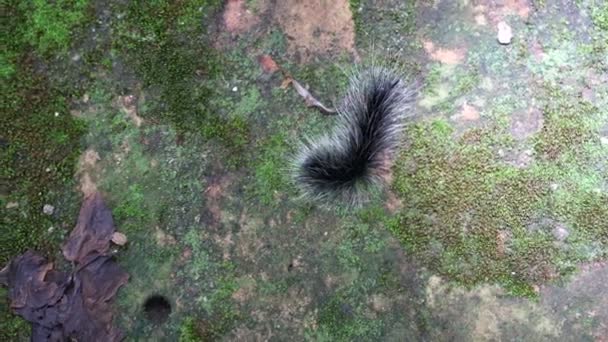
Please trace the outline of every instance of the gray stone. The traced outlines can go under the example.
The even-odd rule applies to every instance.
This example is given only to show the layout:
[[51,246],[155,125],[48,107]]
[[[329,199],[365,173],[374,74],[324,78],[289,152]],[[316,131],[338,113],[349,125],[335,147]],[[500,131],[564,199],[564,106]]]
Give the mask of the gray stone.
[[49,204],[45,204],[43,207],[43,213],[47,215],[52,215],[54,211],[55,207]]
[[552,233],[555,239],[559,241],[563,241],[568,237],[570,233],[569,232],[563,224],[557,224],[553,230],[552,229]]

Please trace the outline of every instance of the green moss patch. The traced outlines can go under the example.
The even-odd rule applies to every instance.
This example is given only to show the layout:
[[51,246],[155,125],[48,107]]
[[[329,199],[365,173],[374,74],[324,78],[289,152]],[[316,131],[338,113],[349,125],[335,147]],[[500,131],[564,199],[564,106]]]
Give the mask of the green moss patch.
[[255,163],[254,175],[255,179],[253,186],[251,187],[251,191],[263,204],[268,205],[273,203],[277,203],[277,196],[281,194],[286,188],[289,181],[289,165],[286,164],[290,162],[288,155],[289,147],[286,140],[286,135],[279,133],[260,143],[258,150],[258,157]]
[[72,32],[76,26],[81,25],[86,18],[86,11],[89,4],[89,0],[59,0],[51,2],[44,0],[32,0],[34,1],[22,2],[19,7],[28,16],[25,27],[24,37],[30,44],[34,46],[39,53],[45,53],[53,51],[61,51],[65,52],[71,43]]
[[54,252],[57,241],[49,236],[48,229],[52,226],[62,225],[62,221],[68,224],[73,222],[74,217],[67,218],[74,212],[68,211],[56,212],[55,215],[45,215],[42,209],[45,204],[57,205],[60,198],[58,192],[73,182],[74,164],[80,150],[80,138],[85,130],[84,124],[70,115],[65,95],[53,88],[43,77],[36,76],[30,69],[25,68],[18,71],[2,88],[2,106],[3,118],[0,124],[0,136],[2,153],[0,158],[1,194],[0,200],[2,216],[2,246],[8,246],[0,251],[0,264],[4,264],[9,258],[29,248]]
[[207,139],[217,139],[230,150],[231,154],[241,151],[248,139],[248,126],[245,118],[235,115],[231,116],[212,104],[211,97],[226,96],[220,91],[223,68],[222,56],[210,46],[212,42],[205,38],[208,24],[221,2],[204,0],[185,3],[168,1],[134,1],[122,9],[126,13],[124,19],[115,25],[117,36],[115,47],[136,70],[150,99],[148,107],[140,114],[145,118],[155,121],[170,122],[181,132],[197,132]]
[[[80,139],[85,131],[85,124],[72,116],[69,111],[69,100],[79,92],[74,86],[60,86],[51,81],[51,76],[40,73],[39,62],[65,53],[71,45],[72,36],[88,19],[88,1],[37,1],[10,1],[2,5],[4,33],[0,39],[0,67],[1,87],[0,110],[2,117],[0,121],[0,246],[0,265],[6,264],[9,259],[29,249],[34,249],[50,257],[59,252],[59,246],[68,231],[72,229],[78,212],[79,197],[73,177],[75,163],[80,151]],[[30,327],[23,320],[9,313],[8,304],[0,306],[1,321],[0,340],[18,340],[30,334]],[[53,210],[43,213],[44,205],[52,206]]]
[[[357,47],[370,47],[372,40],[376,50],[379,49],[378,44],[386,45],[392,48],[407,48],[416,44],[416,38],[413,37],[415,33],[419,1],[394,2],[390,10],[377,5],[373,1],[363,0],[349,0],[355,26],[356,38]],[[392,38],[380,41],[371,39],[371,37],[390,37]]]
[[329,299],[320,309],[317,317],[317,321],[319,325],[319,330],[315,332],[314,340],[321,341],[351,341],[358,338],[375,339],[380,337],[383,322],[378,320],[366,319],[362,312],[366,308],[363,306],[357,307],[350,303],[361,303],[361,298],[352,298],[345,293],[338,293]]
[[8,289],[1,287],[0,290],[0,338],[5,341],[27,340],[27,338],[31,333],[31,323],[30,323],[19,317],[12,315],[10,312],[8,296]]
[[24,50],[31,49],[41,56],[65,53],[71,44],[73,33],[87,21],[88,17],[89,0],[60,0],[51,2],[43,0],[36,0],[32,1],[10,1],[2,6],[3,12],[3,29],[11,34],[4,34],[0,40],[3,49],[0,53],[0,77],[6,77],[12,75],[17,69]]
[[498,282],[516,294],[533,295],[532,287],[558,277],[573,269],[577,261],[594,259],[606,254],[608,211],[608,202],[602,189],[608,182],[597,168],[590,166],[608,158],[607,152],[599,143],[597,127],[589,122],[605,122],[607,118],[587,103],[562,103],[545,108],[544,130],[535,137],[536,159],[528,168],[503,161],[500,151],[518,150],[520,146],[515,143],[504,128],[499,127],[470,130],[457,139],[453,139],[451,125],[443,121],[414,125],[407,132],[412,145],[402,154],[395,169],[395,190],[403,200],[405,208],[390,224],[392,230],[408,249],[438,273],[466,285],[473,285],[485,282]]
[[595,8],[592,11],[592,18],[595,25],[600,29],[604,31],[608,31],[608,4],[604,3],[603,5],[599,5]]

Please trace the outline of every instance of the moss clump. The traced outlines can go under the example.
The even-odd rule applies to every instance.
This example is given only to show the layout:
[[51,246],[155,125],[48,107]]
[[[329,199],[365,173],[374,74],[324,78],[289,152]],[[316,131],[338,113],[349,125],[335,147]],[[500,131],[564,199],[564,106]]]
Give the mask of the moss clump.
[[[66,99],[62,93],[52,87],[45,79],[34,74],[28,67],[24,66],[3,86],[2,97],[2,106],[3,118],[0,124],[2,157],[0,157],[1,182],[0,197],[2,217],[2,246],[8,246],[0,251],[0,264],[4,264],[9,258],[29,248],[53,252],[55,241],[50,240],[47,231],[50,226],[58,223],[55,219],[42,213],[42,209],[52,195],[52,191],[72,182],[75,162],[80,150],[79,140],[85,129],[84,124],[70,115]],[[17,208],[6,208],[9,202],[17,203]]]
[[276,196],[287,188],[288,181],[288,158],[286,154],[289,150],[287,143],[287,138],[284,134],[280,133],[270,137],[261,143],[258,149],[258,159],[255,166],[255,183],[253,184],[252,193],[260,200],[262,204],[268,205],[273,203],[277,203]]
[[12,314],[10,312],[8,297],[8,290],[4,288],[0,288],[0,340],[5,341],[17,341],[26,340],[31,334],[31,324],[23,319]]
[[349,0],[349,6],[352,13],[353,20],[355,25],[357,35],[362,28],[362,25],[360,15],[361,4],[361,0]]
[[606,226],[607,221],[606,221],[608,209],[608,195],[599,193],[587,193],[577,197],[576,210],[572,212],[565,212],[564,215],[570,215],[571,221],[576,223],[576,228],[580,230],[588,233],[591,239],[596,238],[605,245],[608,244],[608,229]]
[[365,315],[365,305],[360,304],[362,299],[359,294],[350,294],[346,291],[341,291],[329,298],[327,302],[321,307],[317,316],[318,329],[312,339],[318,341],[339,341],[368,340],[375,340],[379,339],[382,331],[383,323],[381,320],[377,320],[371,319]]
[[113,214],[119,222],[135,221],[139,223],[144,222],[147,218],[149,210],[147,210],[144,199],[144,193],[141,184],[135,183],[130,185],[126,188],[120,205],[115,207]]
[[217,139],[233,153],[240,151],[248,140],[248,125],[242,117],[223,115],[222,108],[215,108],[210,101],[211,97],[224,95],[219,92],[217,83],[222,73],[222,57],[208,45],[212,44],[205,39],[193,40],[192,37],[201,37],[207,33],[204,24],[219,7],[220,1],[199,0],[186,3],[167,1],[135,1],[129,4],[123,9],[126,13],[125,19],[117,24],[116,29],[118,36],[115,46],[135,68],[142,80],[145,88],[150,96],[149,108],[140,114],[153,121],[158,120],[172,123],[180,131],[199,132],[207,139]]
[[179,342],[208,342],[215,341],[221,338],[233,325],[229,317],[216,317],[215,320],[210,321],[202,320],[197,320],[193,317],[186,317],[180,326],[179,337]]
[[[514,294],[533,295],[532,287],[567,272],[576,261],[597,257],[599,252],[592,256],[575,252],[578,247],[582,250],[591,246],[599,239],[605,242],[606,230],[601,225],[608,220],[608,203],[601,194],[590,191],[599,176],[589,164],[590,158],[602,160],[601,152],[589,153],[597,132],[582,118],[575,117],[589,115],[594,110],[585,103],[563,104],[556,108],[546,108],[545,113],[545,128],[537,137],[536,146],[540,160],[526,169],[510,165],[499,156],[498,149],[509,150],[517,147],[504,128],[473,129],[454,141],[450,126],[444,121],[415,125],[408,132],[412,145],[400,158],[395,169],[395,189],[407,207],[389,224],[392,230],[410,250],[438,273],[466,285],[473,285],[484,282],[499,282]],[[559,225],[566,227],[571,235],[564,242],[555,237],[555,230]],[[565,189],[557,194],[551,191],[551,184],[563,185]],[[564,167],[579,169],[580,173],[558,171]],[[565,160],[565,155],[577,157]]]
[[544,110],[545,116],[545,123],[540,133],[536,138],[535,150],[543,158],[547,160],[556,160],[565,154],[570,153],[581,153],[582,149],[585,145],[598,139],[598,134],[592,127],[598,123],[594,120],[594,114],[597,110],[591,103],[585,102],[573,104],[566,104],[559,100],[559,96],[564,96],[558,92],[555,93],[556,100],[551,102]]
[[[80,150],[79,140],[85,130],[84,124],[70,115],[67,101],[77,92],[71,87],[58,88],[35,70],[34,59],[65,52],[70,45],[71,32],[85,20],[88,1],[58,1],[51,3],[44,1],[9,1],[3,8],[5,33],[0,40],[3,49],[0,53],[0,73],[1,81],[0,111],[2,115],[0,122],[0,240],[0,265],[6,264],[9,259],[29,249],[35,249],[48,256],[57,252],[65,230],[71,227],[77,212],[73,198],[75,191],[64,191],[68,188],[74,189],[72,176],[75,162]],[[10,313],[8,303],[0,305],[0,340],[12,341],[27,337],[30,333],[30,324]],[[56,208],[52,216],[43,214],[44,204],[53,204]],[[3,292],[0,297],[7,298]]]
[[354,323],[352,309],[349,304],[344,301],[340,296],[334,296],[323,306],[319,312],[317,319],[319,325],[325,328],[330,332],[332,336],[338,340],[347,340],[350,334],[349,332],[350,326]]
[[64,53],[70,46],[73,33],[78,26],[82,26],[88,18],[87,13],[89,6],[89,0],[60,0],[51,2],[43,0],[35,0],[33,1],[10,1],[2,6],[3,12],[3,28],[9,34],[3,34],[0,43],[3,48],[0,54],[0,77],[7,77],[13,75],[18,68],[18,64],[22,57],[24,51],[30,49],[42,56],[48,56],[59,53]]
[[603,6],[598,6],[592,10],[592,18],[595,25],[600,29],[604,31],[608,31],[608,4],[606,3],[605,2]]
[[72,33],[75,27],[82,24],[86,18],[86,11],[89,4],[89,0],[59,0],[51,2],[44,0],[36,0],[20,3],[20,9],[27,14],[27,18],[25,26],[24,38],[35,47],[36,51],[42,54],[53,51],[66,51],[70,44]]
[[[233,306],[232,298],[232,294],[238,289],[238,285],[234,278],[233,274],[230,274],[230,276],[226,276],[219,279],[218,283],[218,287],[212,294],[208,305],[207,312],[209,312],[211,317],[209,326],[206,331],[207,340],[213,341],[219,339],[232,329],[240,318],[239,314]],[[229,273],[234,272],[228,267]]]
[[[415,44],[415,37],[416,21],[419,1],[413,1],[393,2],[390,9],[383,6],[378,6],[374,1],[358,0],[350,0],[349,2],[353,17],[356,35],[355,39],[357,46],[365,45],[369,46],[372,41],[376,44],[374,50],[379,51],[378,44],[387,45],[393,45],[389,48],[407,48]],[[370,37],[407,37],[407,39],[390,39],[381,41],[372,39]]]
[[182,323],[180,327],[180,331],[179,340],[181,342],[203,342],[204,340],[202,336],[202,332],[200,331],[196,320],[191,317],[187,317]]
[[425,88],[423,90],[423,99],[421,103],[423,106],[433,110],[433,111],[450,112],[454,110],[455,104],[462,97],[468,94],[478,86],[480,78],[478,71],[463,67],[456,67],[437,63],[431,66],[428,72]]

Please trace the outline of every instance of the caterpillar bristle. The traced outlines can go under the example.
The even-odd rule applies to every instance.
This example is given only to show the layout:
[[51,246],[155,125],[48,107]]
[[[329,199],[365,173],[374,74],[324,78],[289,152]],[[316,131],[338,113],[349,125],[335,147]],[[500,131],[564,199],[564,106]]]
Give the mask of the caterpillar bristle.
[[315,139],[308,139],[303,143],[295,162],[294,178],[304,197],[321,204],[331,204],[336,201],[344,202],[349,206],[359,206],[367,202],[372,192],[386,184],[394,156],[399,147],[406,117],[410,116],[415,96],[415,89],[405,83],[404,79],[395,72],[387,68],[375,66],[355,73],[351,78],[350,85],[338,109],[338,122],[332,132]]

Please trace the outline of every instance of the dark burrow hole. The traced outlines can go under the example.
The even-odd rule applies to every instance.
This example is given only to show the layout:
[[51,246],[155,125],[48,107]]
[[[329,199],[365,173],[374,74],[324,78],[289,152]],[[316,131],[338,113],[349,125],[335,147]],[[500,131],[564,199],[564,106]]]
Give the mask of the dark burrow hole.
[[171,305],[169,301],[166,297],[159,295],[152,295],[145,300],[144,305],[144,313],[146,318],[156,324],[161,324],[165,322],[171,312]]

